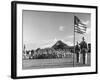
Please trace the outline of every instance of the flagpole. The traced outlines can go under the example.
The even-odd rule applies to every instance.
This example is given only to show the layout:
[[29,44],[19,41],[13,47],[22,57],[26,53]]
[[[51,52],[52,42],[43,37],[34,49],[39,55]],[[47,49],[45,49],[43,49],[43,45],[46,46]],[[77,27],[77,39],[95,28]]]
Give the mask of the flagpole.
[[[74,48],[73,59],[73,68],[75,65],[74,64],[74,60],[75,48],[75,19],[74,20],[74,41],[73,39]],[[75,15],[74,17],[75,18]]]
[[[85,24],[83,24],[77,16],[74,15],[76,14],[73,14],[74,18],[74,34],[73,32],[74,36],[73,42],[74,46],[73,59],[73,68],[75,65],[75,60],[74,62],[75,58],[75,31],[77,33],[84,34],[86,32],[86,28],[87,28]],[[83,28],[85,29],[81,29],[81,27]]]

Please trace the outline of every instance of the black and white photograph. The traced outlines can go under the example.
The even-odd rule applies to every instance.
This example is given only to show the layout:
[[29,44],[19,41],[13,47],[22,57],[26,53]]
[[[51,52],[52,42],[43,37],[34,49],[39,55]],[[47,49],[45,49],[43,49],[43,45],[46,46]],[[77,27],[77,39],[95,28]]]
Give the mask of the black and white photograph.
[[28,10],[23,10],[23,31],[23,51],[22,56],[23,54],[22,68],[25,69],[47,68],[68,67],[78,67],[91,66],[90,61],[91,63],[91,19],[90,21],[91,14],[87,13],[80,13],[62,12],[52,12]]
[[11,9],[12,13],[12,43],[11,70],[11,74],[13,79],[24,78],[48,77],[53,76],[62,76],[75,75],[92,74],[96,74],[97,72],[97,6],[79,5],[60,4],[48,3],[28,2],[13,1]]

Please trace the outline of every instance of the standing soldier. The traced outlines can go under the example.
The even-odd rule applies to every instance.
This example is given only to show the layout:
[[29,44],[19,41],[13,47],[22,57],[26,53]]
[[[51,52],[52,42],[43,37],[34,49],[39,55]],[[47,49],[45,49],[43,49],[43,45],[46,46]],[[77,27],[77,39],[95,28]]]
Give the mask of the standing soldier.
[[80,55],[79,57],[80,48],[78,43],[77,41],[77,45],[75,47],[76,59],[77,57],[77,63],[81,62],[80,61]]
[[83,64],[86,64],[86,59],[87,47],[87,42],[86,44],[85,40],[83,36],[82,41],[80,44],[80,47],[82,55],[83,55]]

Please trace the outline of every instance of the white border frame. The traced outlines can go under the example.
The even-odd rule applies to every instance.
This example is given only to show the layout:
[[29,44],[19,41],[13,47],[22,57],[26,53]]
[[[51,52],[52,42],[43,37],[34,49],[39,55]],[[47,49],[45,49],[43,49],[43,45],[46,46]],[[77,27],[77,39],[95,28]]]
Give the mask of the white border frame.
[[[96,9],[86,8],[70,7],[65,7],[55,6],[39,5],[35,5],[21,4],[17,4],[17,57],[16,55],[17,61],[17,75],[18,77],[25,76],[31,76],[46,75],[58,74],[62,74],[66,73],[64,74],[75,73],[80,73],[91,72],[95,72],[96,70],[96,46],[95,47],[96,43],[96,39],[95,41],[96,33],[96,22],[95,24],[96,20]],[[70,67],[64,68],[58,68],[42,69],[36,69],[26,70],[22,70],[22,12],[23,8],[25,10],[30,10],[45,11],[50,11],[65,12],[74,12],[79,13],[77,12],[82,13],[91,13],[91,51],[92,49],[91,56],[91,66],[85,67],[76,67],[72,68],[74,67],[68,68]]]

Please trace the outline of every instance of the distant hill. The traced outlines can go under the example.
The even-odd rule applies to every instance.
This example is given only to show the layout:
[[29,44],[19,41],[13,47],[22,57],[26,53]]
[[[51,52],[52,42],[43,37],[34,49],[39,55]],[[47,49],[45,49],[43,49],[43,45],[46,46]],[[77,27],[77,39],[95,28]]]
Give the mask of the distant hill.
[[52,48],[56,50],[57,49],[69,49],[71,47],[69,46],[60,40],[56,42],[52,47]]

